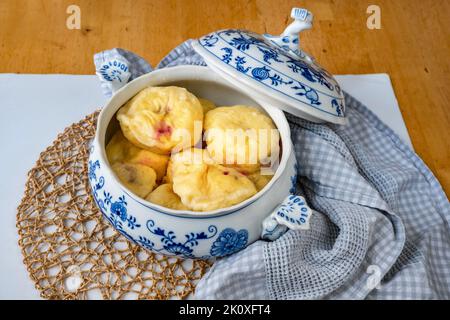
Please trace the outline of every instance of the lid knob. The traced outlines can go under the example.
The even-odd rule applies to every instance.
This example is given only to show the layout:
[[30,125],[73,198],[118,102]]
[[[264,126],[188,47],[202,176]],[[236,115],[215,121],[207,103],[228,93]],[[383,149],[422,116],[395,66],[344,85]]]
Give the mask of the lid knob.
[[295,20],[283,31],[282,36],[298,36],[299,32],[312,28],[312,23],[313,17],[312,13],[305,9],[301,8],[292,8],[291,13],[291,17]]
[[291,13],[291,17],[295,20],[287,26],[283,33],[279,36],[265,35],[265,37],[282,48],[287,51],[295,54],[311,62],[314,59],[301,50],[300,46],[299,33],[304,30],[310,29],[312,28],[313,14],[307,10],[302,8],[292,8]]

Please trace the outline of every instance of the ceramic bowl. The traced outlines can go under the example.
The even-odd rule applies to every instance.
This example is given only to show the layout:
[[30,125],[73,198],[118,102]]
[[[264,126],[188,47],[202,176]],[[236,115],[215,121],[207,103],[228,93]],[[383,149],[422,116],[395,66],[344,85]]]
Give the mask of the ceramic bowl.
[[[187,258],[202,258],[221,257],[237,252],[262,237],[266,239],[274,239],[290,228],[307,228],[310,211],[301,197],[294,196],[297,170],[297,166],[290,137],[290,128],[283,112],[273,107],[261,96],[248,94],[224,80],[209,69],[201,66],[180,66],[155,71],[140,77],[129,83],[117,91],[101,112],[98,119],[96,135],[93,141],[89,158],[89,181],[95,201],[106,219],[122,234],[131,241],[154,252]],[[119,127],[115,115],[121,106],[141,90],[148,86],[167,86],[169,85],[184,87],[194,94],[211,100],[220,105],[246,104],[260,108],[272,118],[280,133],[281,143],[281,157],[279,165],[272,180],[258,193],[245,201],[231,207],[208,212],[196,212],[172,210],[149,202],[135,195],[121,183],[111,169],[106,156],[105,147],[112,135]]]

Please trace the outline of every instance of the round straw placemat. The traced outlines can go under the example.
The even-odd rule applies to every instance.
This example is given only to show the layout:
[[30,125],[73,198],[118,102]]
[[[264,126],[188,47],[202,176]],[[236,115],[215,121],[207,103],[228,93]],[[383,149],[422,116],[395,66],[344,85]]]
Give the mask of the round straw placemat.
[[44,151],[28,174],[24,196],[18,208],[17,225],[19,236],[19,243],[27,270],[43,298],[52,299],[122,299],[126,298],[145,299],[158,299],[185,298],[194,291],[196,283],[211,265],[207,261],[185,260],[154,254],[130,242],[109,225],[96,206],[89,189],[87,173],[87,161],[90,143],[94,136],[98,111],[78,123],[72,125],[59,134],[53,144]]

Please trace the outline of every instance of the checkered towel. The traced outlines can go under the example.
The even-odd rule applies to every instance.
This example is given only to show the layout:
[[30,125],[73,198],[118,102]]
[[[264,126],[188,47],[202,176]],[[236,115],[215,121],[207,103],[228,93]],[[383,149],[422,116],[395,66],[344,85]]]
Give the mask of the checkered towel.
[[[347,94],[346,102],[349,124],[345,126],[312,123],[287,114],[291,129],[296,156],[299,164],[298,179],[299,192],[317,212],[312,218],[310,230],[290,231],[274,242],[257,241],[244,250],[229,257],[218,260],[197,285],[195,298],[210,299],[450,299],[450,204],[439,183],[419,157],[398,138],[396,134],[363,105]],[[182,64],[205,65],[204,61],[192,49],[190,40],[180,45],[161,61],[157,68],[169,67]],[[130,65],[135,70],[149,67],[148,63],[139,58]],[[108,51],[95,56],[106,57],[112,52]],[[113,52],[113,56],[120,55],[118,51]],[[101,66],[96,58],[96,68]]]

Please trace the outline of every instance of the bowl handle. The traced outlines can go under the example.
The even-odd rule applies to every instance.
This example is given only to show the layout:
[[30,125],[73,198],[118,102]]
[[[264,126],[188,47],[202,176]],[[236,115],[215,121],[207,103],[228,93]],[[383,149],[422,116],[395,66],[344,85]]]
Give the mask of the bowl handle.
[[313,211],[308,206],[304,198],[297,195],[289,195],[284,200],[267,218],[265,218],[262,224],[262,229],[261,238],[272,241],[277,239],[289,229],[296,230],[308,230],[310,226],[309,221]]

